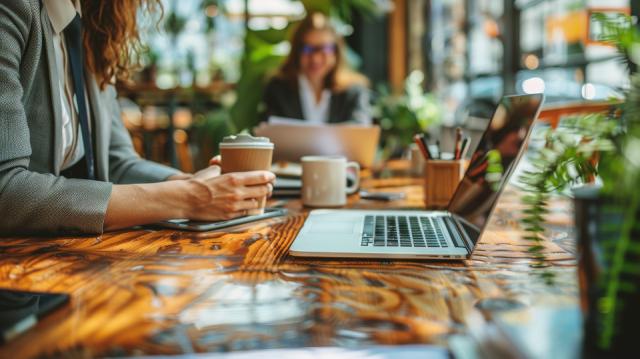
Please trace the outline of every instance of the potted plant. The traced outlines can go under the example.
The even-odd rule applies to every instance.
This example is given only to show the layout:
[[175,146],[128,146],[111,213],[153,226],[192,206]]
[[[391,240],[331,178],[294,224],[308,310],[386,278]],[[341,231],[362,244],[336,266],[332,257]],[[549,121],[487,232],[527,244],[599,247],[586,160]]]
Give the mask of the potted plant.
[[613,138],[614,150],[603,153],[598,170],[603,182],[602,186],[586,187],[574,191],[579,263],[579,275],[582,305],[585,316],[585,357],[621,357],[633,351],[636,345],[634,332],[636,324],[640,321],[640,309],[637,305],[640,301],[640,194],[638,187],[640,180],[640,73],[632,76],[632,86],[622,107],[624,112],[620,118],[624,132]]
[[389,158],[400,153],[412,142],[414,134],[426,132],[428,128],[439,123],[441,119],[441,110],[437,98],[433,95],[424,91],[422,86],[424,78],[423,72],[413,71],[405,80],[404,92],[400,94],[393,94],[385,87],[380,88],[373,107],[374,116],[379,122],[382,131],[381,140],[383,148],[383,158]]
[[[528,193],[522,198],[526,206],[522,222],[526,232],[526,239],[533,241],[530,251],[537,257],[537,265],[544,265],[542,246],[545,216],[551,192],[564,189],[597,175],[602,185],[584,187],[574,190],[581,300],[584,316],[584,357],[626,357],[635,347],[635,326],[640,320],[640,199],[640,106],[640,74],[632,71],[629,88],[617,111],[607,114],[594,114],[573,118],[563,127],[546,134],[547,146],[535,155],[532,162],[533,169],[523,174],[520,179]],[[599,18],[603,25],[605,39],[616,44],[633,69],[640,63],[640,34],[627,16],[613,19]],[[550,272],[545,272],[545,279],[552,280]]]

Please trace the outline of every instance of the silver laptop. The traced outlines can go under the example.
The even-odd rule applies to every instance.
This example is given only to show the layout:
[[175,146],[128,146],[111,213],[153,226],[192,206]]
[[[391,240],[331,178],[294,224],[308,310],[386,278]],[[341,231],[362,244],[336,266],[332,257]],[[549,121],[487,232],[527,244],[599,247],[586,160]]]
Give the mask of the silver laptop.
[[301,157],[308,155],[341,155],[346,157],[350,160],[358,162],[361,166],[367,168],[371,167],[375,159],[376,151],[380,135],[380,126],[346,125],[319,125],[307,124],[303,121],[290,120],[298,123],[284,123],[262,124],[254,129],[255,135],[267,137],[275,144],[273,156],[273,161],[284,161],[299,162]]
[[470,160],[469,167],[445,211],[363,210],[313,210],[289,250],[290,255],[305,257],[363,258],[405,258],[464,259],[470,256],[489,219],[500,194],[523,152],[534,122],[539,112],[543,99],[541,94],[518,96],[509,96],[502,99]]

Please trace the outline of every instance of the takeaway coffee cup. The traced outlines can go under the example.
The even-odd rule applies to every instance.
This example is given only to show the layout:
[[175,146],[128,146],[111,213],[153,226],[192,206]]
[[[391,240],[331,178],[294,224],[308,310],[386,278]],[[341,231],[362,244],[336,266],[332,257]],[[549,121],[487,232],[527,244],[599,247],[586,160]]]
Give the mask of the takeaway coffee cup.
[[[316,207],[336,207],[345,205],[347,200],[346,195],[355,193],[359,187],[359,174],[360,168],[357,162],[347,162],[346,158],[341,156],[306,156],[301,159],[302,165],[302,201],[305,206]],[[352,167],[355,171],[355,181],[351,186],[347,187],[347,170]]]
[[[265,170],[267,171],[271,169],[272,157],[274,145],[267,137],[255,137],[245,134],[225,137],[219,146],[222,159],[221,168],[223,173],[242,172],[260,170]],[[264,213],[264,208],[266,204],[266,197],[259,199],[260,203],[259,209],[248,211],[247,215],[255,215]]]

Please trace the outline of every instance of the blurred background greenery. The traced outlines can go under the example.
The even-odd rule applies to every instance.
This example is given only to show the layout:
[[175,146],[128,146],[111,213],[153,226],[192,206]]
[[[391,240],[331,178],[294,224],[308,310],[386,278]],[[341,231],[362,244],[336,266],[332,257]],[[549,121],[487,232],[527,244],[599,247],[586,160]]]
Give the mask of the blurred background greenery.
[[163,0],[164,15],[158,27],[158,14],[142,14],[144,28],[142,33],[147,49],[140,60],[143,67],[131,84],[118,84],[125,122],[133,135],[136,148],[143,156],[187,170],[201,168],[217,150],[217,144],[224,135],[253,128],[257,124],[265,80],[277,69],[289,51],[288,37],[298,22],[310,11],[327,13],[348,44],[348,63],[370,79],[375,122],[383,128],[379,158],[401,155],[415,132],[429,131],[447,147],[450,131],[458,126],[473,130],[483,128],[495,104],[503,94],[545,92],[548,104],[582,101],[599,101],[622,96],[622,90],[628,87],[628,69],[615,58],[615,50],[598,39],[599,29],[592,19],[595,12],[636,14],[640,5],[630,0],[477,0],[289,0]]

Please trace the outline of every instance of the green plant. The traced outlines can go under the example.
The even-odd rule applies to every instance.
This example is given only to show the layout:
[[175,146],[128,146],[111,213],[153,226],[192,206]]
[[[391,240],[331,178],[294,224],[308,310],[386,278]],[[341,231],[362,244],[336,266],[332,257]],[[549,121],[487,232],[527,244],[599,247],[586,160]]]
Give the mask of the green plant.
[[373,107],[374,117],[378,119],[382,130],[382,141],[385,157],[389,157],[399,150],[404,148],[411,143],[414,134],[426,132],[429,127],[439,123],[441,119],[441,109],[438,101],[432,94],[424,92],[422,85],[425,76],[420,71],[413,71],[405,81],[404,93],[396,95],[391,93],[386,87],[380,87]]
[[241,63],[241,76],[236,84],[237,100],[230,110],[232,119],[238,129],[249,129],[255,126],[259,121],[259,105],[261,101],[266,78],[272,72],[281,64],[285,56],[278,52],[278,45],[287,39],[291,24],[287,28],[280,30],[273,29],[257,31],[253,30],[248,30],[245,36],[245,47]]
[[389,10],[391,6],[391,2],[388,0],[351,0],[347,1],[343,0],[301,0],[307,12],[315,11],[323,13],[327,15],[333,16],[348,23],[352,18],[354,12],[358,12],[368,16],[380,15],[382,13]]
[[[598,238],[604,248],[603,261],[607,263],[598,277],[595,286],[602,292],[598,299],[597,311],[601,325],[598,329],[596,346],[605,352],[611,349],[625,311],[632,310],[637,303],[628,303],[629,294],[640,294],[638,282],[640,271],[636,261],[640,256],[640,225],[638,218],[640,211],[640,193],[637,188],[640,181],[640,89],[640,73],[631,73],[630,86],[618,111],[605,115],[595,114],[573,118],[561,129],[546,132],[547,146],[533,156],[533,168],[522,175],[520,181],[528,192],[522,199],[526,206],[522,222],[527,233],[525,238],[533,242],[529,249],[535,256],[538,265],[544,265],[545,259],[542,246],[545,216],[548,212],[548,201],[551,193],[584,181],[595,174],[603,181],[599,196],[604,199],[602,211],[612,218],[619,218],[621,224],[605,223],[600,230],[602,238]],[[603,25],[602,39],[615,44],[631,70],[640,65],[640,32],[628,16],[607,17],[598,14],[597,18]],[[600,157],[597,168],[592,164],[596,153]],[[551,273],[545,271],[543,275],[548,280],[552,279]]]
[[178,15],[174,8],[167,16],[165,20],[164,25],[165,31],[172,37],[172,42],[176,42],[179,35],[184,29],[188,20],[184,17]]
[[[526,207],[522,221],[526,234],[525,238],[533,243],[529,249],[537,260],[535,266],[544,266],[545,258],[542,251],[545,216],[548,212],[547,203],[552,193],[564,190],[576,184],[583,183],[588,179],[599,174],[604,174],[593,166],[594,155],[611,152],[617,155],[621,154],[622,148],[620,143],[625,127],[619,118],[613,115],[591,114],[569,119],[557,130],[547,130],[543,135],[547,144],[543,149],[533,155],[531,169],[524,172],[519,180],[527,193],[522,199]],[[633,62],[629,56],[632,50],[640,45],[640,36],[636,28],[631,25],[631,19],[623,16],[609,17],[597,13],[596,18],[602,25],[601,39],[614,44],[619,48],[619,52],[629,63]],[[634,117],[629,104],[635,102],[633,91],[628,92],[624,107],[625,118]],[[610,161],[601,161],[607,165],[621,162],[614,158]],[[618,177],[610,173],[613,178],[626,178],[625,173],[618,173]],[[618,164],[617,169],[626,168],[625,164]],[[605,185],[612,182],[605,180]],[[630,127],[625,130],[631,131]]]
[[144,52],[142,54],[143,62],[145,66],[157,66],[158,63],[160,59],[160,54],[155,50],[149,47],[146,47]]
[[623,15],[607,15],[603,13],[597,13],[592,16],[602,27],[601,32],[599,35],[599,40],[610,43],[616,46],[623,61],[628,65],[631,70],[632,65],[638,66],[640,63],[640,33],[630,17]]
[[[550,196],[554,193],[580,183],[584,183],[590,178],[598,174],[597,169],[593,164],[595,154],[614,150],[612,139],[619,129],[619,121],[606,115],[598,114],[591,114],[583,116],[575,117],[566,120],[562,127],[555,130],[549,129],[542,134],[547,145],[531,156],[531,168],[524,171],[519,180],[526,194],[521,198],[526,207],[522,221],[526,234],[524,238],[532,242],[529,250],[536,260],[534,266],[545,266],[545,257],[543,253],[544,229],[545,216],[549,211],[547,207]],[[543,276],[547,279],[551,279],[549,272],[543,272]]]
[[237,133],[237,130],[230,118],[228,109],[222,107],[203,114],[200,114],[195,117],[192,133],[194,137],[193,139],[197,145],[198,152],[195,157],[195,164],[197,168],[205,168],[208,164],[210,158],[215,155],[219,154],[219,149],[218,145],[223,139],[226,136]]
[[640,211],[640,193],[637,188],[640,181],[640,160],[637,156],[640,152],[640,72],[632,76],[630,89],[623,106],[624,114],[623,119],[626,133],[618,138],[617,157],[609,155],[603,158],[602,174],[608,177],[604,182],[603,193],[611,198],[621,210],[622,226],[618,229],[619,237],[612,243],[613,247],[608,258],[610,265],[602,275],[599,281],[604,293],[600,301],[599,311],[602,316],[602,331],[597,343],[600,348],[606,349],[610,348],[616,334],[617,323],[620,319],[620,313],[624,313],[625,307],[632,308],[636,303],[629,303],[624,299],[627,294],[640,292],[638,281],[640,277],[640,269],[637,265],[637,259],[640,255],[640,223],[637,218]]

